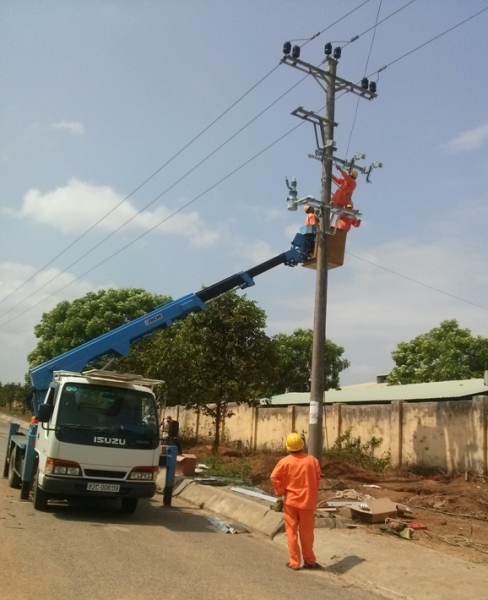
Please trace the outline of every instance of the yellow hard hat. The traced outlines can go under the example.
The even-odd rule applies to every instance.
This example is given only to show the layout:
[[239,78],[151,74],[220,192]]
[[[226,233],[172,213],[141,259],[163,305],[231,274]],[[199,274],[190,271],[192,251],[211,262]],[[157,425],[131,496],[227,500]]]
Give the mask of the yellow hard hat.
[[291,452],[297,452],[302,450],[304,446],[303,440],[299,433],[293,432],[288,435],[286,439],[286,448]]
[[350,174],[354,179],[356,179],[358,175],[358,171],[354,169],[353,169]]
[[309,211],[310,207],[309,205],[304,205],[304,211],[307,212]]

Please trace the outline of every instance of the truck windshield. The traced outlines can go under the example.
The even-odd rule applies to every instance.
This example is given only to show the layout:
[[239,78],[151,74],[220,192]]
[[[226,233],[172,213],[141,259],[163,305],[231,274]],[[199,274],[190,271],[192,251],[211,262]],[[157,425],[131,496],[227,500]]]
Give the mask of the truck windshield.
[[153,396],[146,392],[122,388],[79,383],[69,383],[64,386],[61,394],[57,426],[63,428],[79,428],[97,430],[104,432],[129,432],[147,437],[159,436],[156,405]]

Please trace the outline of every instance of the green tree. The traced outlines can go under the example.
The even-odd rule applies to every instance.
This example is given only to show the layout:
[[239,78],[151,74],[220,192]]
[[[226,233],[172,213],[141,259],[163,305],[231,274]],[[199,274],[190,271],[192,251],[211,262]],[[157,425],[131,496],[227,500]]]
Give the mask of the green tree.
[[[273,395],[289,392],[310,392],[310,383],[312,359],[313,330],[296,329],[291,335],[281,334],[276,335],[273,339],[278,357],[278,364],[272,387]],[[327,339],[326,344],[324,368],[325,384],[326,389],[338,389],[340,373],[351,365],[347,359],[342,358],[344,349]]]
[[29,387],[27,384],[13,383],[8,383],[4,384],[0,383],[0,408],[7,408],[11,413],[15,406],[22,411],[22,414],[25,414],[26,410],[32,408],[26,403]]
[[387,379],[388,383],[392,385],[466,379],[483,377],[484,370],[488,369],[488,339],[480,336],[474,337],[469,329],[461,329],[456,319],[442,321],[439,327],[433,329],[429,332],[418,336],[409,342],[401,342],[392,354],[395,365]]
[[210,303],[206,311],[194,314],[153,338],[151,348],[147,347],[146,364],[150,365],[146,375],[164,380],[167,405],[179,404],[200,411],[211,418],[214,424],[214,451],[219,447],[222,422],[233,415],[230,404],[255,404],[264,396],[268,395],[270,381],[274,371],[276,360],[274,346],[264,330],[266,323],[266,313],[245,296],[230,293],[222,296]]
[[[39,341],[35,349],[28,355],[28,359],[30,368],[38,365],[99,336],[144,315],[158,306],[171,300],[168,296],[151,294],[141,289],[131,288],[101,290],[95,293],[91,292],[73,302],[65,301],[61,302],[49,312],[43,314],[41,322],[35,326],[34,331]],[[136,345],[133,351],[137,352]]]

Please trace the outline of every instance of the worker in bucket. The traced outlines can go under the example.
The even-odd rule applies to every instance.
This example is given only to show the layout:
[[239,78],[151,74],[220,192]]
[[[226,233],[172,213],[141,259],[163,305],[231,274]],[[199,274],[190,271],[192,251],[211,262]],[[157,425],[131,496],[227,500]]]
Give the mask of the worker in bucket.
[[357,170],[354,169],[349,173],[338,166],[336,167],[341,173],[343,177],[337,177],[332,174],[332,179],[338,186],[338,188],[331,199],[332,204],[337,207],[346,207],[351,201],[352,195],[356,187],[356,181],[358,174]]
[[[352,226],[357,228],[361,225],[361,220],[354,216],[346,215],[341,213],[337,222],[336,228],[343,231],[348,232]],[[345,207],[348,209],[353,211],[353,206],[352,202]]]
[[304,208],[306,215],[305,225],[309,225],[316,226],[318,223],[317,217],[315,213],[315,209],[309,205],[305,205]]
[[301,566],[301,559],[303,554],[303,569],[319,569],[323,567],[317,562],[313,551],[315,518],[321,470],[317,459],[303,451],[304,445],[303,439],[298,433],[294,432],[288,435],[286,439],[286,447],[289,454],[278,462],[270,477],[276,496],[284,495],[284,517],[289,553],[289,561],[286,566],[294,570],[299,570]]

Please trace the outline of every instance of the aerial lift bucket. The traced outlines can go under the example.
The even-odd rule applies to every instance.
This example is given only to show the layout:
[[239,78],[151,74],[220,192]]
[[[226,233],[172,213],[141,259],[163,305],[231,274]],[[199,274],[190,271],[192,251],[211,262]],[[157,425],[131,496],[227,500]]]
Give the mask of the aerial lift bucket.
[[[345,252],[347,231],[336,229],[334,234],[329,235],[328,256],[328,270],[334,269],[343,265]],[[317,266],[317,238],[315,241],[315,247],[313,255],[309,260],[304,261],[302,266],[308,268],[316,270]]]

